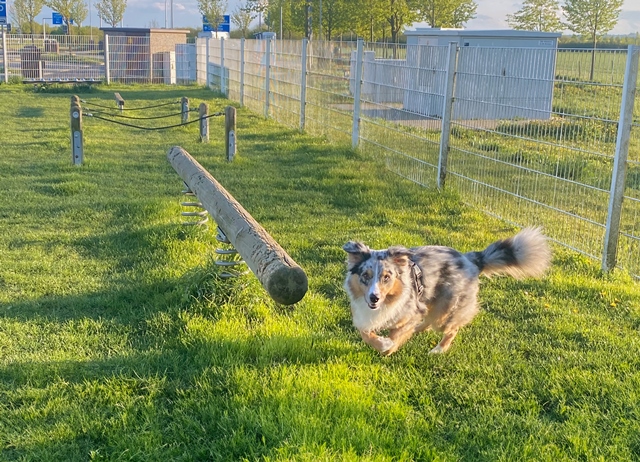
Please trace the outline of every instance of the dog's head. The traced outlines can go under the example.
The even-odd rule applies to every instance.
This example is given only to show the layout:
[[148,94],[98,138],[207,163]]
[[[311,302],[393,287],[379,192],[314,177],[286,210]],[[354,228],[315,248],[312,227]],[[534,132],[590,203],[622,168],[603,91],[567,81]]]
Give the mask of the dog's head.
[[354,300],[362,298],[372,310],[376,310],[385,305],[391,305],[407,290],[409,281],[409,263],[410,251],[403,247],[398,246],[383,250],[373,250],[361,242],[350,241],[342,247],[348,253],[347,264],[347,274],[345,286],[349,294]]

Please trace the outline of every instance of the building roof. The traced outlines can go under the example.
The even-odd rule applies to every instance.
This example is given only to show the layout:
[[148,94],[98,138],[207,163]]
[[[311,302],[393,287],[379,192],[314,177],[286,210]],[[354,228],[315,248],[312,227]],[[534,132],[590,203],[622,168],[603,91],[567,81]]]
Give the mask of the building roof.
[[509,29],[487,30],[449,29],[445,28],[417,28],[414,30],[407,30],[403,33],[408,36],[427,36],[450,37],[485,37],[508,38],[558,38],[563,34],[554,32],[526,31]]
[[112,32],[131,33],[139,34],[144,33],[164,33],[187,34],[191,31],[187,30],[175,29],[153,28],[123,28],[103,27],[99,29],[106,33]]

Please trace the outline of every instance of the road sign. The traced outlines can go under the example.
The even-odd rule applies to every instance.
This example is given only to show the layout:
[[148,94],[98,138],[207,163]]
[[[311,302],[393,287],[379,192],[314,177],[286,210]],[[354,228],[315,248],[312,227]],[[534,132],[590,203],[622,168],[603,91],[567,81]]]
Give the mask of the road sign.
[[52,24],[55,25],[62,25],[63,23],[63,15],[59,13],[55,12],[53,12],[52,15]]
[[7,23],[7,4],[4,2],[0,2],[0,25],[6,25]]
[[[223,15],[223,20],[218,26],[217,32],[230,32],[230,15]],[[207,20],[207,19],[203,14],[203,31],[208,32],[214,31],[213,27]]]

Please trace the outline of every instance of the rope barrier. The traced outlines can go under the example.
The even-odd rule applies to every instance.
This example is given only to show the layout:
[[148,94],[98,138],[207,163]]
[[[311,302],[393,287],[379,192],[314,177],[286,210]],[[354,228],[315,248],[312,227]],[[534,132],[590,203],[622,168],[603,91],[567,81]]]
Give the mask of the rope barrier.
[[[179,101],[174,101],[172,102],[155,105],[137,108],[123,108],[123,110],[127,110],[131,111],[136,110],[141,110],[154,108],[161,107],[174,104],[178,104],[181,102]],[[80,100],[82,103],[95,106],[98,107],[108,109],[113,109],[113,107],[111,106],[106,106],[91,102],[83,100]]]
[[167,129],[174,128],[197,122],[214,117],[225,115],[224,111],[212,114],[190,121],[178,124],[160,127],[144,127],[126,123],[125,122],[121,122],[90,113],[83,113],[82,115],[86,117],[91,117],[97,119],[102,120],[120,125],[143,130],[148,130],[150,131]]
[[[179,112],[165,115],[146,117],[135,117],[112,113],[107,113],[100,111],[96,112],[93,114],[99,114],[103,116],[117,117],[122,118],[136,120],[152,120],[156,119],[167,118],[182,115],[182,112]],[[87,108],[90,109],[92,108]],[[194,111],[189,111],[192,112]]]

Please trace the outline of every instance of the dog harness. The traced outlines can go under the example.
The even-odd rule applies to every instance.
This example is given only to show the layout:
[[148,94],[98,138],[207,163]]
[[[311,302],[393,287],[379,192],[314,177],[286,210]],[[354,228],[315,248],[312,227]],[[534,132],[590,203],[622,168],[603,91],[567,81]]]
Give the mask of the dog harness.
[[422,283],[422,272],[420,268],[416,263],[412,261],[411,264],[411,268],[414,280],[414,282],[417,292],[417,293],[419,297],[422,293],[424,289],[424,285]]

